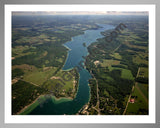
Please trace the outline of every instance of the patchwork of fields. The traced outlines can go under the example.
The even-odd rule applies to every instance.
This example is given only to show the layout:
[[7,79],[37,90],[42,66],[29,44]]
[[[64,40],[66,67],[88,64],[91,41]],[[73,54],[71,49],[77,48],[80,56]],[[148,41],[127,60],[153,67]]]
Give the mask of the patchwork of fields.
[[[57,98],[62,97],[68,97],[69,101],[75,97],[78,88],[79,76],[77,69],[73,69],[68,71],[63,71],[62,68],[64,66],[67,56],[68,49],[62,45],[66,42],[70,41],[72,37],[83,34],[85,30],[100,28],[96,23],[118,25],[120,21],[125,23],[127,27],[120,32],[117,37],[110,42],[106,41],[105,36],[97,40],[87,47],[89,53],[85,59],[85,67],[93,77],[89,79],[90,93],[91,95],[89,103],[84,106],[81,111],[76,114],[103,115],[148,115],[148,109],[149,103],[148,99],[149,95],[149,85],[148,81],[149,77],[148,70],[149,65],[148,60],[148,21],[146,17],[122,18],[118,19],[111,17],[112,20],[100,18],[89,20],[89,18],[71,18],[61,17],[61,23],[58,17],[49,20],[44,17],[40,20],[24,17],[22,15],[24,23],[13,18],[12,33],[12,114],[21,114],[22,110],[30,106],[27,111],[31,111],[39,104],[37,100],[39,98],[43,100],[45,95],[53,95]],[[113,30],[109,30],[101,33],[102,35],[106,35]],[[86,47],[85,43],[82,44]],[[31,103],[35,102],[35,104]]]
[[[90,102],[89,106],[88,111],[93,114],[100,112],[102,115],[115,114],[138,115],[148,115],[148,87],[149,89],[148,82],[148,41],[145,37],[147,32],[144,28],[138,30],[133,28],[128,28],[120,32],[122,33],[110,43],[105,42],[105,38],[101,39],[89,46],[88,50],[91,51],[89,56],[88,56],[86,64],[87,64],[87,69],[92,72],[99,84],[96,85],[94,82],[90,81],[91,90],[93,94],[94,103]],[[94,97],[98,97],[97,93],[93,93],[98,90],[92,86],[98,86],[99,99]],[[135,33],[140,30],[139,34]],[[97,104],[99,104],[99,108],[97,108]],[[92,50],[97,52],[95,54]]]
[[[77,69],[73,69],[69,71],[63,71],[62,68],[65,62],[67,57],[67,53],[68,49],[62,45],[71,39],[71,37],[81,34],[83,34],[83,31],[89,29],[95,29],[99,27],[93,23],[91,24],[83,23],[79,24],[75,23],[68,23],[64,25],[59,25],[59,23],[49,24],[46,27],[46,21],[39,26],[39,22],[33,21],[30,19],[26,19],[28,22],[28,27],[22,26],[27,22],[16,21],[18,22],[13,23],[12,36],[12,91],[15,91],[12,94],[12,114],[16,114],[20,112],[24,107],[30,104],[40,96],[49,94],[55,96],[56,98],[63,97],[67,97],[73,99],[77,92],[79,79],[79,75]],[[35,93],[34,90],[38,90]],[[25,18],[27,17],[22,17]]]

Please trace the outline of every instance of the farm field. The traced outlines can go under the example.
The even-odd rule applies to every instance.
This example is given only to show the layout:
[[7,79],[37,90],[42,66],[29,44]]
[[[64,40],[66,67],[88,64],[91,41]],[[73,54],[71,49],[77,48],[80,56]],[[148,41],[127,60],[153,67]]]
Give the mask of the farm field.
[[134,103],[129,103],[128,106],[126,113],[126,115],[144,115],[148,114],[148,94],[147,96],[148,92],[147,89],[144,89],[146,85],[144,85],[139,83],[138,82],[135,86],[134,92],[132,93],[131,98],[135,100]]
[[115,70],[116,69],[121,70],[121,77],[125,79],[134,80],[134,78],[130,70],[122,68],[115,67],[109,66],[111,67],[108,67],[110,71]]
[[[27,22],[28,28],[23,26],[26,22],[16,21],[18,19],[14,19],[15,21],[13,24],[12,33],[12,86],[16,87],[13,91],[16,92],[20,89],[24,90],[18,86],[20,84],[28,85],[32,86],[36,88],[40,88],[44,91],[38,95],[35,94],[34,98],[28,99],[23,98],[27,101],[24,104],[21,99],[23,95],[15,96],[19,94],[15,92],[13,97],[11,98],[16,97],[16,100],[13,100],[14,103],[13,108],[13,114],[15,114],[29,104],[35,100],[37,96],[50,94],[52,92],[56,98],[63,97],[69,97],[73,99],[77,93],[79,77],[78,73],[75,69],[68,71],[62,71],[62,68],[65,63],[67,56],[68,49],[62,45],[71,39],[71,37],[81,34],[83,34],[83,31],[89,29],[95,29],[99,27],[92,23],[82,23],[84,22],[78,24],[73,22],[73,24],[68,23],[60,25],[55,21],[49,21],[54,23],[54,25],[50,24],[46,28],[46,21],[45,17],[41,17],[43,21],[41,26],[39,26],[39,21],[28,19],[22,16]],[[30,97],[31,94],[34,95],[31,88],[30,93],[28,88],[28,92],[26,96]],[[69,76],[71,80],[67,80]],[[30,108],[35,108],[36,104],[34,104],[35,106]],[[17,104],[22,104],[24,105],[14,105]],[[16,86],[13,85],[17,85],[17,88]],[[34,21],[34,26],[33,24]]]
[[[102,114],[102,115],[123,114],[127,107],[126,115],[148,115],[148,87],[149,89],[148,80],[148,47],[147,28],[141,27],[137,24],[136,24],[139,29],[133,28],[129,25],[131,25],[128,21],[128,27],[121,32],[112,42],[106,42],[105,38],[100,39],[88,47],[90,54],[87,59],[86,64],[87,69],[92,72],[96,79],[98,84],[90,82],[91,90],[95,90],[94,86],[98,86],[99,93],[93,93],[94,102],[90,102],[88,111],[92,113],[96,113],[92,110],[96,107],[96,111]],[[130,95],[136,102],[127,104]],[[112,31],[110,30],[103,33],[102,34],[106,35]],[[136,85],[133,91],[132,93],[132,86]],[[96,53],[93,53],[92,50],[96,51]],[[97,104],[100,104],[98,109]],[[97,98],[99,94],[99,99]]]

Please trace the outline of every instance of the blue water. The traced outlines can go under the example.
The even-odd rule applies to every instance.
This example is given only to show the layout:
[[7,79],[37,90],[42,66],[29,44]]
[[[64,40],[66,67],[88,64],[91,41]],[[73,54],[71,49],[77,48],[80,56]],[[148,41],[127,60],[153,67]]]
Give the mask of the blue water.
[[[38,106],[31,112],[28,114],[35,115],[60,115],[67,114],[72,115],[70,114],[75,114],[87,103],[88,103],[90,96],[90,89],[88,85],[88,81],[91,77],[90,73],[85,69],[81,67],[81,70],[79,70],[79,75],[80,75],[78,91],[76,96],[75,99],[74,99],[70,101],[66,100],[62,100],[64,101],[59,103],[58,102],[55,98],[54,101],[52,96],[52,99],[48,99],[48,101],[42,105],[44,106],[42,108],[40,105]],[[74,38],[73,36],[71,41],[65,43],[64,46],[68,47],[70,49],[68,52],[68,57],[65,64],[63,68],[63,70],[66,70],[71,69],[78,66],[80,61],[84,61],[84,58],[81,56],[87,56],[88,52],[87,49],[88,48],[83,46],[83,43],[86,43],[86,46],[88,46],[92,43],[96,41],[98,38],[102,38],[104,36],[99,33],[104,31],[105,30],[112,29],[115,27],[111,25],[101,24],[97,24],[102,27],[96,30],[86,30],[84,34],[83,35],[75,36]]]
[[77,36],[73,37],[72,36],[72,40],[64,44],[66,46],[71,49],[69,52],[67,60],[63,68],[64,70],[72,68],[76,66],[78,66],[78,63],[82,60],[83,62],[83,60],[82,56],[86,56],[88,54],[87,47],[84,47],[83,44],[84,42],[88,46],[92,43],[94,42],[99,38],[105,37],[99,33],[105,30],[112,29],[115,27],[111,25],[100,24],[98,25],[102,27],[103,28],[100,28],[96,30],[86,30],[84,34],[82,35]]

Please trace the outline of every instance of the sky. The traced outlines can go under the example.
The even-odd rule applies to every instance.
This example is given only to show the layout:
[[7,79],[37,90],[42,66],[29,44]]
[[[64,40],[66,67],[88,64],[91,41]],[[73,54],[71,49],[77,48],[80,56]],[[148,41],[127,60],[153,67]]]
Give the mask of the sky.
[[133,12],[133,11],[128,12],[130,11],[94,11],[96,12],[92,11],[17,11],[12,13],[14,15],[148,15],[148,12],[136,11]]

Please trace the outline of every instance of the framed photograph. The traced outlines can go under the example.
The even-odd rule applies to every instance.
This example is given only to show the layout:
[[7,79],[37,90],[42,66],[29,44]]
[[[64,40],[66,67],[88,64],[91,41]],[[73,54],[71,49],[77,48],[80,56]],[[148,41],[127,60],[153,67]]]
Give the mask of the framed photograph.
[[4,65],[4,123],[9,124],[20,124],[24,123],[28,124],[32,123],[41,124],[79,124],[104,124],[108,125],[113,124],[145,124],[156,124],[156,80],[156,57],[156,41],[155,36],[156,4],[113,4],[45,4],[4,4]]

